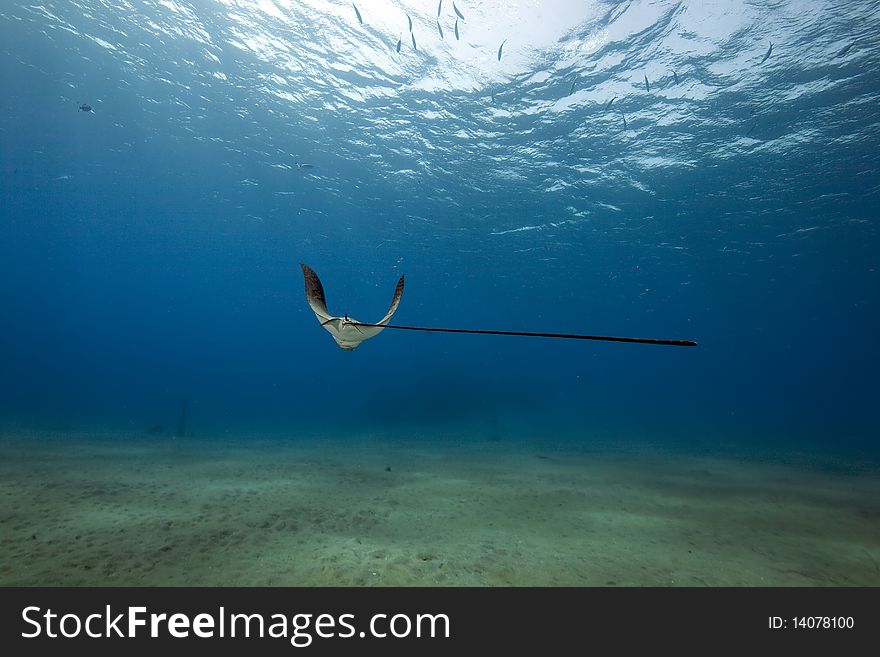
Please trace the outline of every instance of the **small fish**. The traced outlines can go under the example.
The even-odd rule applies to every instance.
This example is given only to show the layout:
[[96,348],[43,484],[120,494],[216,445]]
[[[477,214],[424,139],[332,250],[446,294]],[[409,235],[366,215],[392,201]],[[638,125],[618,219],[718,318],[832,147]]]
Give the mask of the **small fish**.
[[608,103],[606,109],[610,109],[611,106],[614,101],[615,99],[616,101],[616,97],[613,97]]
[[646,91],[649,92],[650,92],[650,87],[648,79],[646,75],[644,77],[646,85]]
[[626,119],[624,115],[622,115],[623,121],[623,129],[626,130],[627,130],[627,123]]
[[409,30],[411,33],[413,28],[412,23],[411,18],[410,18],[407,13],[407,17],[409,25]]
[[845,55],[852,47],[855,43],[850,43],[852,44],[847,45],[836,54],[836,57],[841,57]]
[[356,5],[352,4],[353,7],[356,13],[357,19],[362,26],[363,22],[362,17]]
[[459,11],[453,0],[453,8],[455,13],[461,20],[465,20],[465,18],[461,12]]
[[759,64],[763,64],[770,56],[772,52],[773,47],[773,43],[771,42],[768,50],[762,59]]
[[501,61],[503,47],[506,42],[506,38],[502,43],[498,50],[497,57],[499,62],[500,61]]
[[454,29],[454,33],[457,41],[458,39],[459,41],[459,33],[458,24],[458,20],[457,18],[455,24]]
[[442,0],[440,0],[439,4],[438,5],[437,16],[439,19],[440,13],[441,15],[442,4]]
[[672,71],[674,78],[675,85],[676,84],[680,83],[677,75],[675,71],[674,70]]
[[416,40],[414,34],[411,34],[413,47],[414,50],[417,50]]
[[401,48],[402,42],[402,38],[399,38],[399,39],[396,46],[396,52],[399,53]]
[[444,39],[444,37],[441,25],[440,25],[439,21],[437,21],[437,25],[439,33],[441,39]]

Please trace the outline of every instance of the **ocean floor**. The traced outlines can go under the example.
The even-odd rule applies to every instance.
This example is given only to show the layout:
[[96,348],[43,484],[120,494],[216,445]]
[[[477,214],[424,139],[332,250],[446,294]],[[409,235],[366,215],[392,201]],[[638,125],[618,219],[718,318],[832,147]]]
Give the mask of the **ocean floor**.
[[729,586],[880,585],[880,469],[873,465],[828,460],[708,454],[656,447],[593,446],[589,449],[519,443],[390,441],[368,437],[355,441],[144,439],[124,436],[38,435],[0,438],[0,585],[198,585]]

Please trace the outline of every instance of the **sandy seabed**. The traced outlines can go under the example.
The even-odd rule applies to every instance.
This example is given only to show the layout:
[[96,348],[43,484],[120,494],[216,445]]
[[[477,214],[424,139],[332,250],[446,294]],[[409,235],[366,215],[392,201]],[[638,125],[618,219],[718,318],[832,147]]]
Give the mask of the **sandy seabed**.
[[121,436],[5,436],[0,442],[0,585],[247,585],[663,586],[880,585],[880,469],[859,463],[710,455],[655,447],[595,446],[583,449],[489,442],[424,443],[366,438],[358,441],[246,440],[150,440]]

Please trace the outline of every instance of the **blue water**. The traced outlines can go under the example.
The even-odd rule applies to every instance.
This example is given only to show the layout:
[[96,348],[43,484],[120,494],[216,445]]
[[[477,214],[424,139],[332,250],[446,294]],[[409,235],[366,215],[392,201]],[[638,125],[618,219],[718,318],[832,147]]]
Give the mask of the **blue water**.
[[[189,400],[187,430],[197,436],[282,434],[539,439],[684,441],[877,449],[880,352],[880,234],[880,1],[834,2],[456,2],[466,17],[456,42],[451,2],[443,2],[440,40],[434,2],[361,0],[362,26],[349,2],[261,0],[214,1],[4,0],[0,13],[0,432],[21,428],[174,433],[183,398]],[[352,352],[342,352],[319,325],[304,298],[300,261],[321,275],[331,311],[374,322],[384,314],[400,273],[407,283],[396,324],[561,332],[698,340],[698,348],[386,331]],[[412,17],[418,50],[412,48],[405,12]]]

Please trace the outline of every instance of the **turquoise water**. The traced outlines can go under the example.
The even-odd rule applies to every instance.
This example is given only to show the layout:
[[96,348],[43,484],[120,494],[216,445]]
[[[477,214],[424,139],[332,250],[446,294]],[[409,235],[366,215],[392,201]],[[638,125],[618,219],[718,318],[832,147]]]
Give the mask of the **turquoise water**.
[[[875,451],[878,432],[878,238],[880,114],[880,5],[876,2],[462,2],[457,41],[451,3],[442,3],[439,37],[435,2],[361,1],[361,24],[349,2],[32,1],[0,6],[0,364],[0,431],[113,429],[154,436],[175,434],[184,398],[188,401],[184,433],[196,435],[375,435],[503,441],[507,438],[756,444]],[[563,332],[697,340],[697,348],[387,331],[350,352],[341,351],[319,325],[304,299],[300,261],[320,273],[331,311],[371,322],[384,315],[399,275],[407,282],[395,322],[406,325]]]

